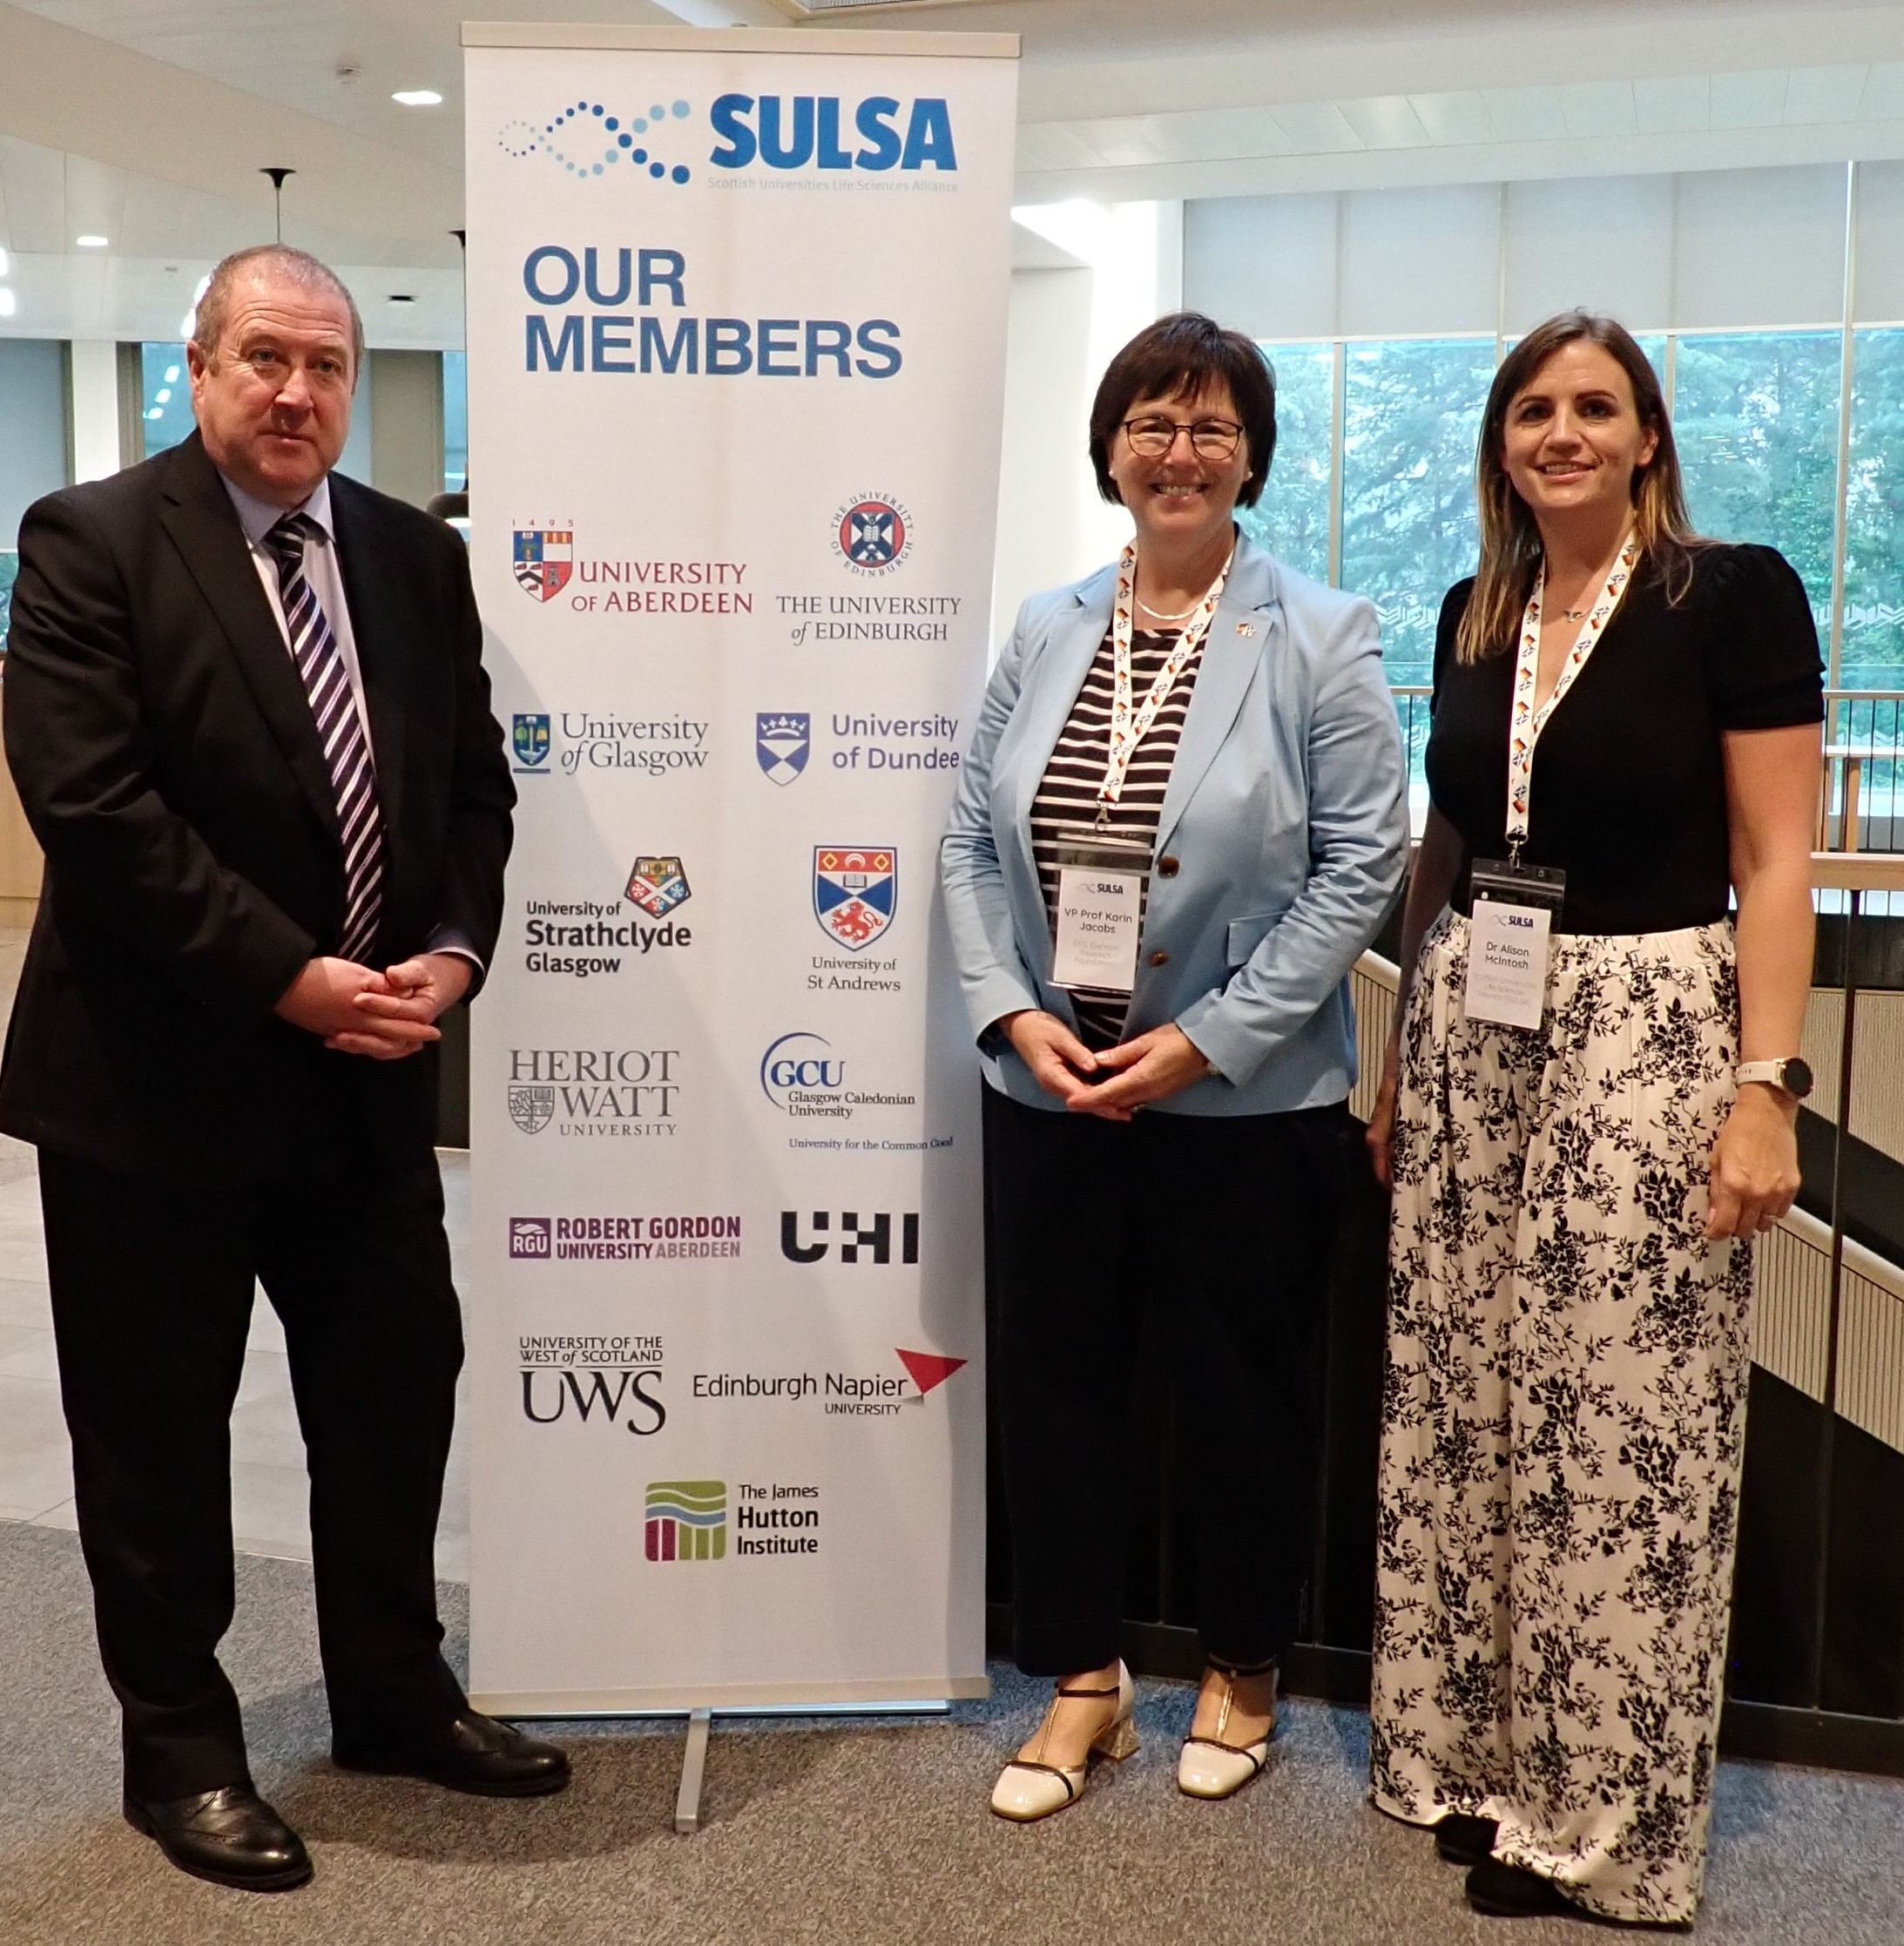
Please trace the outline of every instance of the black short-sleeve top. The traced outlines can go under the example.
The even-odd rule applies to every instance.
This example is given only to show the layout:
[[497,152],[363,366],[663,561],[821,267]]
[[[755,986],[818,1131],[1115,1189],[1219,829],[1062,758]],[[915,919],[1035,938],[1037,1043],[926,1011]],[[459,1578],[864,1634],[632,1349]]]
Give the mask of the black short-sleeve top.
[[[1721,733],[1819,723],[1824,716],[1821,663],[1814,623],[1800,578],[1778,551],[1762,546],[1706,544],[1694,551],[1691,584],[1675,604],[1643,562],[1589,659],[1542,731],[1535,755],[1525,863],[1562,868],[1569,875],[1559,930],[1583,934],[1631,935],[1707,924],[1725,917],[1732,889]],[[1448,591],[1439,619],[1426,772],[1431,802],[1459,834],[1464,848],[1452,904],[1469,912],[1470,862],[1506,856],[1507,742],[1516,657],[1512,645],[1475,664],[1457,660],[1455,637],[1475,584],[1470,578]]]

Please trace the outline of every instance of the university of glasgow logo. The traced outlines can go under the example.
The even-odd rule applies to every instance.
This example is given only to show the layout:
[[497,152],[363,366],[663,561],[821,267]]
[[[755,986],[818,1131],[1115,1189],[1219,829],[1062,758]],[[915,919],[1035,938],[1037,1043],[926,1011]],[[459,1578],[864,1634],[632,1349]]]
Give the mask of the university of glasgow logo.
[[793,781],[804,771],[810,751],[810,717],[807,713],[766,713],[756,716],[756,759],[764,774],[775,784],[785,786]]
[[572,530],[514,530],[513,561],[515,578],[531,597],[544,603],[552,599],[568,584],[572,573]]
[[646,914],[658,920],[688,900],[692,894],[680,856],[645,856],[636,859],[624,895]]
[[645,1554],[649,1561],[701,1561],[724,1558],[726,1550],[726,1493],[724,1481],[658,1481],[647,1484],[645,1503]]
[[538,769],[546,762],[550,748],[550,716],[546,713],[515,713],[512,723],[512,740],[517,769],[529,771]]
[[517,1128],[526,1134],[538,1133],[553,1118],[556,1098],[555,1089],[550,1085],[510,1083],[508,1091],[508,1105],[510,1118]]
[[910,553],[913,525],[911,517],[902,504],[886,494],[857,496],[836,512],[834,541],[835,550],[851,569],[862,575],[882,575],[898,567]]
[[815,917],[831,939],[851,950],[859,950],[881,936],[893,922],[896,908],[897,853],[894,848],[820,846],[814,852],[814,893]]

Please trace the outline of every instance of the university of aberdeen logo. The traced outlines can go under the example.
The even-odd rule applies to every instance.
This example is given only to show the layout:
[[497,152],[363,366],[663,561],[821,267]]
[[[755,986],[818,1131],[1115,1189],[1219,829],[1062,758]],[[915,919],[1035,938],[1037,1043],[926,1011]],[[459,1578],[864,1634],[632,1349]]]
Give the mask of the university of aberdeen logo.
[[546,604],[566,586],[573,573],[571,527],[513,530],[513,571],[519,585],[535,599]]
[[647,1560],[662,1562],[718,1560],[726,1557],[727,1518],[726,1488],[724,1481],[654,1481],[646,1487],[645,1506],[645,1551]]

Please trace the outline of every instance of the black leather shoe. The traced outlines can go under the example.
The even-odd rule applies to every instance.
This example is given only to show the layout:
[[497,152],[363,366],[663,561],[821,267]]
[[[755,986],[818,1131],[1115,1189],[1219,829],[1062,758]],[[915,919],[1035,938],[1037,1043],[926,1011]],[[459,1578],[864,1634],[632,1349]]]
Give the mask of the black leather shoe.
[[1471,1908],[1482,1915],[1509,1917],[1564,1916],[1583,1916],[1580,1909],[1573,1904],[1551,1881],[1534,1872],[1490,1858],[1475,1865],[1468,1874],[1465,1889],[1467,1900]]
[[1437,1853],[1443,1862],[1464,1867],[1475,1867],[1490,1859],[1498,1828],[1496,1821],[1468,1814],[1448,1814],[1433,1827]]
[[123,1808],[127,1823],[156,1841],[172,1863],[186,1873],[225,1887],[255,1891],[283,1891],[304,1884],[314,1875],[311,1862],[302,1841],[250,1787],[234,1786],[174,1800],[143,1801],[126,1794]]
[[362,1773],[415,1777],[457,1792],[491,1796],[524,1796],[557,1792],[569,1783],[571,1773],[567,1756],[556,1747],[466,1708],[434,1740],[389,1747],[340,1743],[334,1747],[334,1760],[341,1768]]

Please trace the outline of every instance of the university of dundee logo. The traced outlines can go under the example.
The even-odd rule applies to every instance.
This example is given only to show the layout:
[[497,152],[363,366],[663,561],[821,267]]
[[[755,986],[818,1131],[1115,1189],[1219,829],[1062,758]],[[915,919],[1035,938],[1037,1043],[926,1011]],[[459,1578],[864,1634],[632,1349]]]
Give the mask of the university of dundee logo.
[[515,578],[531,597],[544,604],[553,598],[568,583],[572,574],[572,529],[514,530],[513,562]]
[[814,852],[814,893],[815,916],[823,930],[837,943],[856,952],[881,936],[890,926],[896,910],[897,849],[888,847],[820,846]]
[[726,1551],[726,1490],[724,1481],[656,1481],[646,1487],[645,1508],[645,1554],[649,1561],[699,1561],[724,1558]]
[[624,895],[652,917],[659,920],[692,896],[682,860],[679,855],[639,857],[636,860]]
[[776,785],[789,785],[805,770],[810,750],[810,716],[807,713],[756,713],[756,756],[763,774]]

